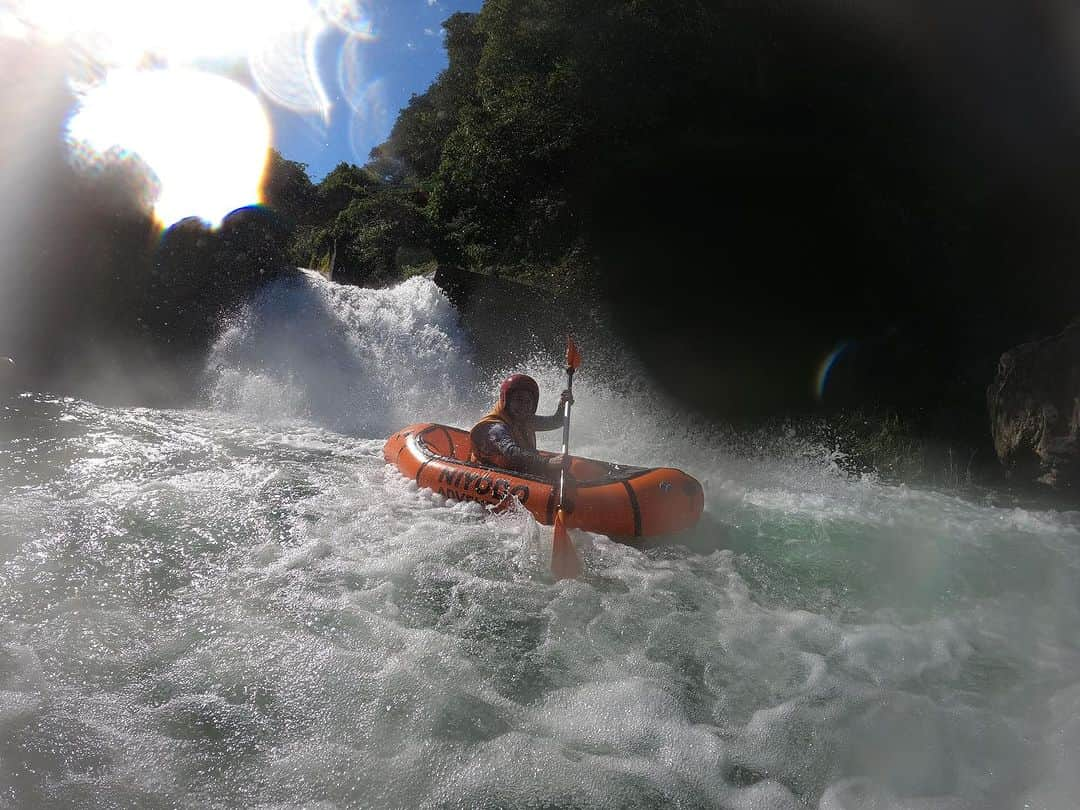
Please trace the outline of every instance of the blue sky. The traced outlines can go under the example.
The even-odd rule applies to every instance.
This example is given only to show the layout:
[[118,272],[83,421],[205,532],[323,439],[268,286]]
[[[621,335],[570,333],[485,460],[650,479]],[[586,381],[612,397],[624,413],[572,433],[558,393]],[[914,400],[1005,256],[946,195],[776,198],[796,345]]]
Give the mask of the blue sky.
[[[422,93],[447,65],[441,23],[456,11],[478,12],[483,0],[381,0],[370,12],[373,38],[359,41],[336,30],[319,42],[318,53],[320,78],[328,94],[331,105],[328,125],[319,116],[295,114],[282,107],[273,108],[274,145],[286,158],[307,164],[309,177],[316,182],[342,161],[361,165],[367,161],[370,149],[386,139],[399,111],[413,93]],[[344,87],[339,75],[340,65],[351,54],[356,56],[363,77],[351,89]],[[355,105],[349,104],[349,94],[361,97]]]
[[[75,101],[55,137],[65,141],[74,164],[90,171],[134,155],[153,173],[158,192],[153,204],[156,216],[165,225],[189,215],[216,224],[230,211],[259,201],[267,147],[274,146],[287,158],[304,164],[315,183],[341,162],[365,164],[373,147],[386,140],[398,114],[413,94],[423,93],[447,64],[442,23],[456,12],[478,12],[484,0],[184,0],[0,0],[0,57],[8,52],[20,76],[31,77],[46,64],[82,66],[70,74]],[[53,85],[35,80],[9,96],[10,109],[0,109],[13,122],[22,165],[34,166],[49,141],[37,130],[54,123],[33,118],[49,106],[29,96]]]

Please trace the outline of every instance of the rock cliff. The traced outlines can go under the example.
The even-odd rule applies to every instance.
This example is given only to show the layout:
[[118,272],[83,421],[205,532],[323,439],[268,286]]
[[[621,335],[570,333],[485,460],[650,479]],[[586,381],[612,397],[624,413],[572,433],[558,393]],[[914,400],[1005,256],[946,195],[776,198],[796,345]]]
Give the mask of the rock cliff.
[[1080,321],[1076,321],[1057,336],[1020,345],[1001,355],[996,376],[986,391],[995,449],[1009,476],[1018,481],[1037,481],[1058,488],[1072,487],[1080,482]]

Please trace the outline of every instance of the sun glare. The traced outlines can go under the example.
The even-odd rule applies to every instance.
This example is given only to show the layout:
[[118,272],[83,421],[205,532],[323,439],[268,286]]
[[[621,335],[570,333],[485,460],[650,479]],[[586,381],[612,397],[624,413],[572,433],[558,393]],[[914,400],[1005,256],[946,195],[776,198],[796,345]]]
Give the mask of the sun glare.
[[[371,0],[138,0],[0,0],[0,33],[13,37],[28,36],[72,46],[88,83],[74,88],[81,101],[67,125],[74,160],[106,161],[134,155],[155,173],[151,186],[160,190],[154,211],[165,225],[191,214],[216,224],[229,210],[259,201],[259,187],[271,137],[267,115],[258,100],[320,121],[328,128],[334,102],[323,83],[320,65],[321,46],[328,34],[343,38],[355,64],[351,64],[344,98],[368,128],[386,118],[380,88],[364,85],[359,50],[376,37]],[[219,74],[234,75],[246,65],[253,86],[251,91]]]
[[71,145],[104,161],[117,152],[136,154],[155,174],[161,191],[154,207],[157,218],[166,226],[188,216],[196,216],[215,226],[235,208],[260,202],[260,187],[270,144],[270,128],[266,114],[254,94],[233,81],[211,74],[188,70],[126,71],[111,72],[103,83],[87,92],[67,128]]
[[256,53],[263,53],[284,35],[323,30],[329,25],[354,38],[369,41],[375,38],[374,24],[366,0],[187,0],[183,3],[162,0],[11,0],[16,18],[52,41],[76,41],[97,60],[112,67],[136,67],[148,53],[174,67],[189,66],[210,61],[241,61]]
[[56,41],[75,40],[91,51],[94,57],[113,66],[134,66],[148,53],[175,66],[188,65],[207,60],[242,60],[254,48],[259,48],[282,31],[303,29],[317,13],[306,0],[189,0],[183,3],[148,0],[22,0],[16,4],[20,17],[46,37]]

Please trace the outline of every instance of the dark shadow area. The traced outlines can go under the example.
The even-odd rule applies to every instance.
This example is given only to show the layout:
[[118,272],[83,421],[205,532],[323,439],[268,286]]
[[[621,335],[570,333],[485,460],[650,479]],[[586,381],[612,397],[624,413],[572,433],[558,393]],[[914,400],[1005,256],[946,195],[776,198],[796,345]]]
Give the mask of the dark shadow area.
[[[1061,327],[1076,307],[1077,275],[1064,270],[1080,258],[1073,128],[1079,111],[1065,96],[1077,85],[1067,65],[1071,52],[1043,18],[1046,4],[984,10],[962,28],[954,10],[912,8],[918,31],[877,29],[869,21],[789,8],[768,20],[746,11],[742,33],[762,35],[760,85],[731,88],[729,74],[709,69],[709,56],[693,50],[684,69],[697,78],[683,96],[665,99],[667,115],[638,131],[632,148],[599,155],[585,187],[604,286],[622,336],[671,392],[690,407],[737,421],[820,409],[814,380],[825,357],[844,341],[858,345],[825,393],[825,408],[873,402],[924,415],[933,430],[963,433],[974,420],[985,433],[984,387],[1001,352],[1022,339]],[[986,96],[1008,74],[993,104]]]

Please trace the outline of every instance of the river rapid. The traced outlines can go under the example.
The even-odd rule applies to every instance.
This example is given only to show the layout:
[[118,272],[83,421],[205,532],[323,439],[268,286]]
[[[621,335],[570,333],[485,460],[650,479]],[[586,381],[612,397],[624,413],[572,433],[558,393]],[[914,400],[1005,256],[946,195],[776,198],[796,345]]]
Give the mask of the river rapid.
[[[747,437],[688,419],[628,361],[589,355],[576,379],[571,449],[583,455],[636,464],[678,466],[708,485],[701,524],[677,542],[635,548],[573,531],[587,570],[582,580],[554,582],[548,571],[551,532],[522,510],[497,515],[419,489],[382,461],[383,438],[405,424],[430,420],[466,426],[488,409],[501,370],[483,372],[453,310],[432,282],[418,277],[388,291],[338,287],[308,273],[265,289],[222,335],[211,357],[203,406],[184,410],[113,407],[31,391],[0,404],[0,807],[39,808],[785,808],[932,810],[1077,807],[1080,789],[1080,513],[1011,506],[845,474],[831,451],[793,429]],[[541,410],[551,412],[563,383],[560,358],[531,357],[521,362],[542,384]],[[541,434],[541,447],[557,449],[561,434]]]

